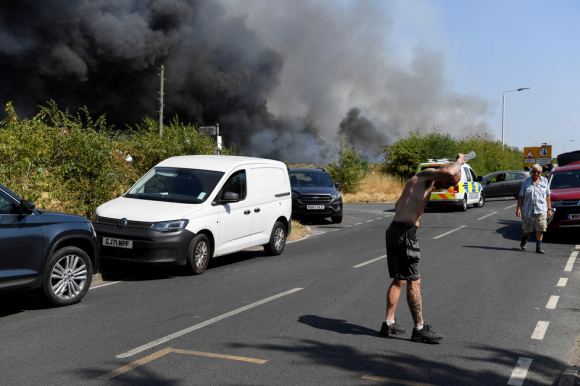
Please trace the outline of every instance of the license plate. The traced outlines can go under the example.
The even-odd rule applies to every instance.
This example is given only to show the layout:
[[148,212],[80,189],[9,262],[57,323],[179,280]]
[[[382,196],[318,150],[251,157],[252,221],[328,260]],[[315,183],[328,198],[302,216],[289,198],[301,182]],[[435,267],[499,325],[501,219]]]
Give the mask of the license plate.
[[307,205],[307,209],[310,210],[324,210],[324,205]]
[[124,240],[120,239],[110,238],[103,237],[103,240],[102,245],[106,246],[124,248],[128,249],[132,249],[132,241],[130,240]]
[[580,219],[580,213],[578,214],[569,214],[568,217],[569,220],[578,219]]

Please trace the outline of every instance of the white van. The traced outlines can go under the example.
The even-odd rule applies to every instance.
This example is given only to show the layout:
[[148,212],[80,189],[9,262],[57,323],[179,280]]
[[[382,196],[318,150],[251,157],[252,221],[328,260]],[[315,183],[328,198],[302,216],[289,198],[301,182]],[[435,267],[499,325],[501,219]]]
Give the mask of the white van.
[[291,230],[291,191],[287,167],[282,162],[265,159],[216,155],[175,156],[161,162],[143,176],[122,196],[101,205],[96,210],[92,220],[100,242],[102,259],[117,259],[148,264],[184,265],[189,273],[202,274],[206,268],[210,258],[243,250],[251,247],[264,246],[266,253],[273,255],[281,254]]

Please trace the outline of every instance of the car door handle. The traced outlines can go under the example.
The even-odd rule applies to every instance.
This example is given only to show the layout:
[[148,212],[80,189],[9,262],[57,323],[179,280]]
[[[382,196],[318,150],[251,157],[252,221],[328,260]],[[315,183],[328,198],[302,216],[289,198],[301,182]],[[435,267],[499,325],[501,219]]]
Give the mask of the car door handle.
[[249,210],[245,210],[244,213],[246,215],[248,215],[252,212]]
[[257,213],[260,212],[260,208],[255,208],[254,211],[255,212]]

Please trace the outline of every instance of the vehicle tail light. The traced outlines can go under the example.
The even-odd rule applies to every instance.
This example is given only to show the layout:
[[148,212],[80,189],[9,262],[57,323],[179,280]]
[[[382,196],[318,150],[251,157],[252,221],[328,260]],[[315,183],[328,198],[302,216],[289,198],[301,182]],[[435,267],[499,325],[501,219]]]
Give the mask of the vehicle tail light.
[[453,192],[455,193],[459,193],[459,185],[455,185],[453,188]]

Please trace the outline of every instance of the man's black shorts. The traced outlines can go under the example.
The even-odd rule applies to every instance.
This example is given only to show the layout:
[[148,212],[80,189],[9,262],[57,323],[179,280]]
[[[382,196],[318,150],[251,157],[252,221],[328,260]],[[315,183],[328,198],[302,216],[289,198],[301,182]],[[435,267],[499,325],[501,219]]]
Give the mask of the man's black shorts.
[[393,221],[386,232],[386,245],[389,274],[391,278],[398,278],[402,280],[418,280],[420,276],[419,270],[420,250],[416,233],[417,229],[414,224],[406,222]]

